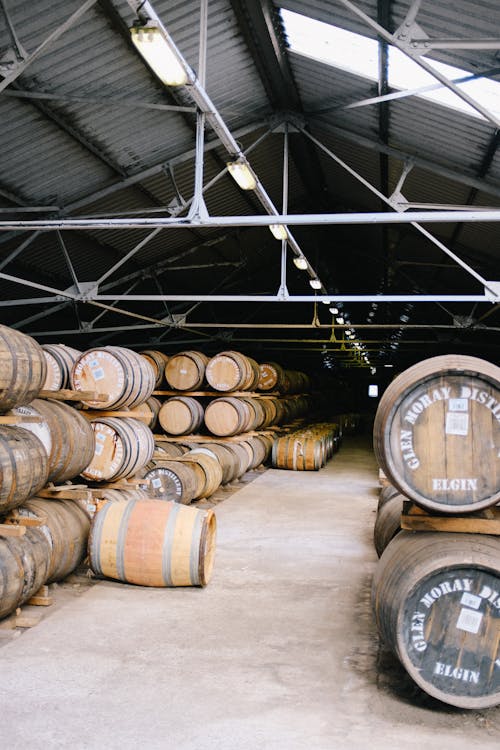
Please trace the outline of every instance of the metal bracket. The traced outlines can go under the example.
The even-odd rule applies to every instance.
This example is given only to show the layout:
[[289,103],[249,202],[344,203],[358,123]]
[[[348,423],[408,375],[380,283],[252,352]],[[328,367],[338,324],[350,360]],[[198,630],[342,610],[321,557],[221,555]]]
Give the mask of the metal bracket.
[[413,57],[418,57],[424,55],[431,50],[426,47],[426,41],[430,39],[427,33],[414,21],[411,23],[405,21],[394,33],[393,37],[406,52]]
[[455,327],[465,329],[470,328],[474,325],[475,321],[471,316],[453,316],[453,324]]
[[13,47],[9,47],[0,58],[0,74],[4,77],[13,73],[20,65],[25,60],[27,55],[20,58],[18,52]]
[[407,210],[409,206],[409,203],[402,193],[402,188],[406,178],[413,168],[414,164],[412,160],[406,160],[400,177],[396,186],[391,196],[388,197],[388,203],[396,212],[403,212]]
[[275,133],[294,132],[298,132],[306,126],[306,120],[302,115],[292,112],[284,111],[286,112],[280,112],[273,114],[269,121],[269,125],[271,132]]
[[286,284],[282,284],[279,288],[277,294],[278,298],[282,301],[284,301],[288,300],[289,296],[289,292],[287,288]]
[[65,291],[78,298],[78,301],[82,301],[84,302],[89,301],[95,298],[98,293],[98,286],[97,282],[80,282],[80,286],[79,290],[76,285],[72,285],[65,290]]
[[409,203],[401,192],[395,190],[392,194],[388,199],[389,204],[395,211],[400,212],[405,212],[408,208],[410,204]]
[[488,281],[487,284],[489,285],[484,287],[484,293],[487,298],[492,302],[496,303],[500,302],[500,281]]
[[169,325],[172,327],[182,327],[186,324],[187,320],[187,313],[181,314],[177,314],[173,313],[168,315],[161,319],[164,323]]

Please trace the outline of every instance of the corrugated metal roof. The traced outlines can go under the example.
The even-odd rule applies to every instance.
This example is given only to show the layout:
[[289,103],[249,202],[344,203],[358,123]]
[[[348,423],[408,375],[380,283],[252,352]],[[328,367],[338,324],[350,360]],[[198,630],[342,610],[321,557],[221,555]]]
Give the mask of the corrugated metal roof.
[[[178,189],[185,200],[191,199],[194,183],[194,115],[144,106],[188,102],[187,93],[162,88],[130,43],[127,30],[134,18],[127,0],[101,0],[42,54],[0,98],[2,162],[0,166],[0,189],[15,193],[20,202],[66,206],[82,201],[77,215],[114,215],[159,208],[166,212]],[[270,85],[265,74],[270,65],[290,67],[300,97],[303,116],[311,133],[378,189],[381,178],[379,107],[343,108],[348,103],[376,95],[377,83],[285,50],[258,66],[253,55],[260,44],[246,46],[254,28],[243,31],[230,0],[213,0],[209,3],[207,91],[232,131],[256,123],[254,132],[240,138],[243,149],[264,131],[256,125],[272,114],[274,125],[284,114],[273,112],[266,92],[277,86],[277,76]],[[136,289],[153,294],[159,291],[150,270],[174,257],[176,265],[200,265],[199,269],[160,273],[160,283],[165,291],[200,293],[216,287],[233,291],[276,291],[279,281],[280,246],[265,228],[202,229],[163,230],[131,257],[109,280],[115,280],[145,269]],[[433,172],[432,164],[477,177],[495,132],[492,124],[436,104],[413,97],[390,102],[388,145],[427,160],[430,168],[415,167],[402,186],[405,197],[413,202],[500,205],[480,191],[475,197],[466,185]],[[385,271],[385,238],[403,237],[400,256],[439,262],[442,255],[407,228],[355,227],[297,228],[293,232],[328,288],[380,290]],[[290,161],[289,211],[380,210],[380,200],[318,149],[314,165]],[[143,230],[96,231],[63,234],[79,280],[94,281],[145,239]],[[423,2],[417,21],[434,37],[490,36],[500,25],[500,11],[495,2],[462,0],[454,4]],[[8,9],[21,42],[30,53],[81,4],[76,0],[20,1]],[[73,280],[54,233],[43,233],[4,270],[63,289]],[[438,225],[439,238],[451,243],[493,278],[498,259],[497,224]],[[198,69],[198,0],[159,0],[153,4],[192,68]],[[252,152],[249,160],[279,210],[282,198],[283,137],[275,131]],[[263,213],[254,195],[242,192],[227,174],[204,197],[211,214],[237,215]],[[372,36],[372,32],[336,0],[277,0],[274,7],[284,7]],[[495,61],[495,51],[437,52],[435,56],[474,71]],[[478,288],[465,272],[443,269],[439,287]],[[223,169],[228,154],[219,146],[205,155],[206,181]],[[0,290],[4,297],[36,296],[38,292],[2,280]],[[289,289],[309,293],[307,278],[289,263]],[[27,236],[22,232],[12,239],[0,232],[0,250],[4,258]],[[421,287],[433,289],[433,270],[420,265],[412,270]],[[389,157],[389,191],[394,189],[401,173],[402,159]],[[494,155],[486,177],[500,189],[500,155]],[[410,3],[396,0],[392,4],[392,28],[401,21]],[[39,320],[34,326],[66,326],[66,312]],[[166,311],[163,305],[133,304],[131,309],[155,316]],[[39,94],[58,95],[59,99],[21,99],[16,88]],[[377,10],[376,0],[356,0],[358,6],[375,19]],[[6,49],[12,42],[0,13],[0,46]],[[145,172],[137,184],[120,188],[119,180]],[[410,282],[396,273],[393,283],[407,289]],[[99,313],[82,306],[83,321]],[[5,308],[5,320],[15,320],[15,308]],[[245,261],[244,269],[216,265]],[[288,315],[281,306],[274,306],[273,316]],[[301,143],[302,136],[292,132],[291,144]],[[176,188],[165,170],[172,164]],[[112,315],[104,319],[128,323],[126,318]],[[17,319],[28,316],[26,310],[17,310]],[[311,152],[302,150],[301,160],[311,158]],[[125,289],[131,279],[112,288]],[[2,206],[10,206],[9,199],[1,197]],[[320,192],[322,171],[326,190]],[[287,76],[283,87],[291,94]]]

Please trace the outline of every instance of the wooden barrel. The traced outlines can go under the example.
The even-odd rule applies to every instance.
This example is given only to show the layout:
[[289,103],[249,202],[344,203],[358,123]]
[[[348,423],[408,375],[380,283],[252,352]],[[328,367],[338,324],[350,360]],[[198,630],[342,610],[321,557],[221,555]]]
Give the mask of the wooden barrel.
[[113,481],[131,476],[137,473],[152,459],[154,451],[154,438],[150,429],[140,421],[129,418],[117,418],[109,417],[94,420],[91,424],[95,437],[95,449],[93,457],[89,464],[81,473],[85,478],[96,481]]
[[252,470],[263,464],[266,459],[268,452],[268,447],[265,441],[261,440],[259,436],[255,436],[249,438],[245,441],[251,448],[253,454],[253,458],[251,463],[249,469]]
[[205,376],[205,369],[208,362],[208,357],[199,351],[189,350],[175,354],[170,357],[165,369],[165,378],[170,387],[176,390],[197,390],[201,388],[203,384]]
[[149,481],[148,493],[152,498],[188,504],[194,499],[198,490],[197,478],[190,464],[175,460],[169,460],[165,458],[154,457],[137,475]]
[[226,449],[230,451],[235,455],[237,462],[237,469],[236,478],[239,479],[249,470],[253,456],[253,452],[250,456],[249,453],[239,441],[238,443],[229,443],[225,444]]
[[128,502],[132,500],[138,500],[151,499],[149,488],[145,489],[137,487],[127,488],[122,487],[118,488],[108,487],[104,487],[100,492],[100,496],[104,502]]
[[152,415],[148,425],[152,431],[157,427],[158,421],[158,417],[159,413],[162,403],[158,398],[152,396],[143,403],[149,408]]
[[426,508],[449,513],[470,512],[495,504],[500,500],[500,475],[498,471],[498,457],[500,449],[500,368],[478,358],[455,355],[446,355],[429,359],[413,366],[394,379],[381,398],[374,423],[374,449],[380,465],[391,483],[403,494]]
[[203,422],[204,412],[203,408],[198,400],[192,397],[186,396],[176,396],[166,400],[162,405],[159,411],[158,418],[161,426],[166,433],[172,435],[188,435],[196,432]]
[[90,565],[95,574],[130,583],[148,586],[205,586],[211,578],[215,554],[216,520],[213,511],[200,510],[173,502],[167,502],[153,499],[123,503],[107,503],[95,516],[92,524],[89,541]]
[[43,522],[39,528],[44,534],[49,544],[50,552],[50,559],[46,579],[43,583],[49,583],[62,580],[74,570],[82,561],[86,555],[87,544],[90,526],[90,519],[84,511],[76,502],[69,500],[46,499],[34,497],[24,503],[18,512],[22,516],[28,516]]
[[41,347],[33,338],[1,324],[0,326],[0,413],[4,413],[15,406],[29,403],[36,397],[43,386],[47,373],[47,364]]
[[56,391],[62,389],[70,388],[70,378],[72,369],[76,361],[83,352],[62,344],[42,344],[43,353],[47,364],[47,375],[43,387],[44,390]]
[[284,373],[283,367],[275,362],[259,363],[259,375],[258,390],[265,392],[279,390],[283,387]]
[[[49,465],[48,481],[55,482],[63,482],[76,477],[85,469],[92,459],[95,450],[94,433],[88,421],[79,411],[64,403],[49,399],[45,400],[35,399],[30,405],[13,408],[12,414],[21,415],[25,418],[22,424],[23,429],[28,430],[38,437],[42,443],[47,453]],[[31,416],[42,421],[26,421]]]
[[279,437],[274,441],[272,452],[272,464],[274,468],[279,468],[297,470],[319,470],[323,464],[324,458],[322,442],[315,438],[291,436]]
[[378,556],[380,557],[387,546],[391,541],[401,530],[401,517],[405,498],[393,488],[394,492],[390,493],[386,493],[384,500],[378,507],[374,528],[374,545]]
[[500,703],[499,635],[500,631],[500,538],[486,535],[401,531],[386,548],[375,571],[372,599],[378,630],[383,640],[393,649],[412,678],[425,692],[442,701],[461,708],[485,708]]
[[377,507],[377,514],[385,503],[389,501],[395,494],[400,494],[396,488],[389,484],[382,487],[380,491],[379,496]]
[[235,397],[228,396],[212,400],[205,409],[205,424],[208,430],[213,434],[219,436],[232,436],[247,431],[254,417],[247,402]]
[[50,561],[50,550],[48,541],[41,529],[27,527],[24,535],[19,537],[0,537],[0,618],[12,613],[15,609],[23,604],[39,590],[41,586],[45,583]]
[[167,442],[160,440],[155,440],[155,444],[154,457],[163,458],[175,458],[180,456],[184,454],[189,449],[182,446],[177,443]]
[[158,388],[163,384],[165,372],[165,367],[170,358],[167,355],[157,350],[143,350],[138,353],[147,360],[154,370],[155,376],[155,387]]
[[254,361],[239,352],[233,351],[224,351],[211,358],[207,364],[205,373],[207,381],[212,388],[219,391],[249,390],[258,384],[256,368],[258,369],[258,365]]
[[310,379],[306,374],[300,371],[285,369],[283,375],[281,386],[281,392],[288,394],[294,394],[306,392],[310,390]]
[[134,351],[121,347],[109,346],[89,350],[83,353],[74,364],[71,376],[72,389],[83,391],[94,391],[109,396],[106,401],[83,400],[83,403],[92,408],[101,409],[119,409],[123,407],[133,408],[144,402],[151,396],[155,386],[155,373],[149,361]]
[[41,441],[28,430],[11,426],[0,426],[0,514],[20,505],[42,488],[46,484],[48,475],[48,455]]
[[225,444],[221,443],[209,442],[211,443],[203,443],[198,445],[198,449],[203,450],[213,456],[218,460],[222,470],[221,484],[228,484],[239,476],[240,462],[235,452],[230,450]]
[[222,469],[218,458],[203,449],[196,448],[187,452],[183,457],[177,460],[188,464],[200,467],[203,473],[203,484],[201,488],[196,491],[196,499],[209,497],[218,489],[222,482]]

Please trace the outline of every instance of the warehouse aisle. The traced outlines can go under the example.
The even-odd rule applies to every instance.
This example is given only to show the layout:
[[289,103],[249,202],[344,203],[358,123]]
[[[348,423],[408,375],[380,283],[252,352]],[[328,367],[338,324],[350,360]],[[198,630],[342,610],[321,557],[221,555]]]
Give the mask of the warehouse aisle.
[[378,646],[370,613],[370,582],[375,560],[371,539],[377,496],[377,470],[366,439],[350,438],[326,468],[317,473],[268,470],[216,507],[219,529],[215,575],[207,589],[148,589],[101,581],[0,650],[2,725],[0,732],[1,746],[13,750],[63,748],[101,750],[211,750],[385,750],[389,747],[432,750],[499,747],[500,710],[464,712],[442,706],[417,690],[393,658]]

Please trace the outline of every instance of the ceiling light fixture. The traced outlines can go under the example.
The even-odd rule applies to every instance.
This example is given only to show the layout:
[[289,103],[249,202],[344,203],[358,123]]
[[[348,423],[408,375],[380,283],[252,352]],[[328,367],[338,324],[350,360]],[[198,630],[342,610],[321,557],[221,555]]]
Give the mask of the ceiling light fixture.
[[322,282],[317,278],[313,278],[309,280],[310,285],[313,289],[317,290],[321,289],[322,285]]
[[244,159],[240,159],[236,161],[227,163],[227,167],[229,172],[238,185],[243,190],[254,190],[257,185],[257,179],[249,164]]
[[293,262],[296,267],[301,270],[306,270],[308,267],[308,263],[305,257],[303,256],[297,256],[293,258]]
[[288,237],[287,228],[282,224],[270,224],[269,228],[274,237],[278,240],[286,240]]
[[335,306],[333,306],[329,308],[330,313],[333,315],[337,315],[339,311],[337,307]]
[[336,318],[336,322],[340,325],[344,324],[344,318],[341,316],[340,316]]
[[138,51],[161,81],[168,86],[180,86],[188,84],[188,76],[186,70],[172,49],[160,26],[155,22],[149,20],[145,26],[133,26],[130,30],[132,41]]

